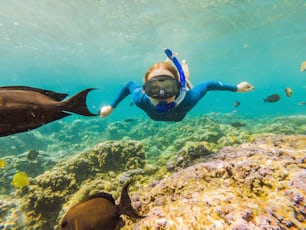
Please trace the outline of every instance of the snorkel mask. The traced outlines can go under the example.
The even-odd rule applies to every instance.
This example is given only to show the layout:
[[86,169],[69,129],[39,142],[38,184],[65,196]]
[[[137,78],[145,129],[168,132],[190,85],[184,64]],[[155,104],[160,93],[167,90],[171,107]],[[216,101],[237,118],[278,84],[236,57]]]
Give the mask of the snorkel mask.
[[[151,80],[145,83],[144,88],[146,94],[153,98],[162,99],[170,98],[170,97],[178,95],[174,101],[170,103],[164,101],[160,101],[156,106],[157,112],[162,113],[167,112],[171,109],[178,106],[183,100],[185,96],[186,92],[186,85],[185,76],[181,64],[170,49],[165,49],[164,51],[169,59],[172,61],[179,73],[180,78],[180,82],[176,79],[172,78],[171,76],[163,75],[155,77]],[[155,85],[164,86],[162,87],[152,87],[149,91],[149,86],[146,91],[146,83],[149,82],[147,86],[156,84]]]
[[181,84],[178,80],[170,76],[166,75],[158,75],[160,76],[156,76],[150,80],[146,81],[144,85],[144,90],[147,95],[153,98],[158,99],[165,99],[170,98],[177,95],[180,92]]

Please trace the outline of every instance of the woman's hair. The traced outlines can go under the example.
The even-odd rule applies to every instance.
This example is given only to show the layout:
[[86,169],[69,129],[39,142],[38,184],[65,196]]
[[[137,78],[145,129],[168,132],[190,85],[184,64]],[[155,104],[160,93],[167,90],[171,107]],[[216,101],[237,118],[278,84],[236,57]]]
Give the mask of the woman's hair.
[[144,81],[147,81],[148,79],[149,74],[155,70],[160,69],[165,69],[172,73],[174,77],[178,79],[179,81],[180,79],[178,73],[175,67],[171,64],[167,62],[158,62],[160,63],[156,63],[151,66],[147,71],[144,76]]

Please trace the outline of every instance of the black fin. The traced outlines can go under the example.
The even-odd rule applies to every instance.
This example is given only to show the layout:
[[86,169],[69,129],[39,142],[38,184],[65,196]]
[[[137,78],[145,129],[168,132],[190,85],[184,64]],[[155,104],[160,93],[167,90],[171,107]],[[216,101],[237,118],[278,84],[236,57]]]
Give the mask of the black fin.
[[131,204],[131,200],[128,193],[128,188],[131,183],[131,181],[130,181],[126,183],[123,188],[121,194],[119,208],[119,215],[124,214],[130,217],[135,218],[144,218],[144,216],[141,216],[137,214]]
[[97,114],[94,114],[89,111],[86,103],[86,99],[88,94],[91,90],[94,90],[94,88],[90,88],[82,91],[72,97],[66,101],[65,100],[64,110],[78,114],[86,116],[97,116]]
[[68,96],[68,94],[62,93],[58,93],[53,91],[41,89],[32,87],[24,86],[3,86],[5,87],[0,87],[0,91],[1,89],[12,90],[20,90],[31,91],[39,93],[47,96],[57,101],[61,101]]
[[104,192],[100,192],[95,194],[94,194],[88,197],[81,201],[81,203],[86,202],[86,201],[98,198],[104,198],[108,200],[115,205],[115,201],[111,194],[109,194]]

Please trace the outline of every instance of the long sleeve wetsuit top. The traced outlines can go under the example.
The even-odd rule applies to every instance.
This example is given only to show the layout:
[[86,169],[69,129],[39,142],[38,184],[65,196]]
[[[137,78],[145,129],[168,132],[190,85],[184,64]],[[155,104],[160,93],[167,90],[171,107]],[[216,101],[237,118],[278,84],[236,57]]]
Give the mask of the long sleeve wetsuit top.
[[126,97],[131,94],[133,100],[135,104],[145,112],[152,120],[161,121],[175,121],[177,122],[183,120],[186,115],[198,102],[208,91],[215,90],[224,90],[236,92],[238,87],[235,85],[225,84],[221,82],[213,81],[202,82],[193,88],[187,91],[185,96],[182,102],[177,106],[171,109],[167,112],[161,113],[157,111],[155,106],[150,99],[145,93],[140,85],[134,81],[129,81],[122,89],[111,105],[114,108]]

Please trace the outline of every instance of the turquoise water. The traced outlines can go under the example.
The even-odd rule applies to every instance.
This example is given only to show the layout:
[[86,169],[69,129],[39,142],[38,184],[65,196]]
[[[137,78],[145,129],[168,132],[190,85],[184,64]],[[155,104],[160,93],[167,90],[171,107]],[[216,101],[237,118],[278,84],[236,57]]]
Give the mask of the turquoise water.
[[[131,79],[141,82],[145,71],[152,63],[166,59],[162,49],[167,47],[179,53],[179,59],[186,59],[189,64],[193,85],[205,80],[217,80],[235,84],[241,81],[247,81],[255,85],[256,90],[250,93],[209,92],[195,108],[190,112],[189,117],[210,113],[230,113],[234,110],[233,103],[238,100],[242,104],[237,108],[238,113],[252,117],[267,115],[290,115],[305,114],[306,107],[297,104],[306,101],[306,72],[302,73],[300,69],[301,62],[306,60],[306,32],[305,28],[306,14],[306,2],[302,0],[260,1],[201,0],[183,1],[96,1],[92,0],[76,1],[36,1],[32,0],[20,1],[0,1],[0,85],[24,85],[73,94],[85,88],[94,87],[98,89],[89,95],[88,104],[91,111],[97,112],[101,106],[110,103],[124,84]],[[128,117],[139,117],[146,119],[144,113],[135,107],[128,106],[132,99],[129,97],[123,101],[107,121],[123,120]],[[263,103],[263,99],[273,93],[281,94],[281,100],[276,103]],[[284,87],[293,88],[293,96],[289,98],[284,95]],[[78,115],[62,120],[81,119]],[[46,126],[52,129],[52,123]]]
[[[0,159],[7,164],[0,169],[0,196],[9,194],[16,198],[15,189],[11,183],[14,174],[19,171],[25,171],[31,178],[31,187],[36,177],[53,168],[58,163],[73,155],[92,148],[99,143],[108,140],[136,140],[144,144],[146,159],[153,162],[161,156],[172,153],[175,157],[179,150],[189,142],[200,142],[204,141],[221,146],[240,144],[251,140],[252,135],[273,134],[306,134],[305,122],[306,106],[298,104],[306,101],[306,72],[300,72],[300,64],[306,60],[306,0],[159,0],[155,1],[143,0],[81,0],[77,1],[43,0],[2,0],[0,4],[0,86],[23,85],[51,90],[72,95],[86,88],[98,88],[89,94],[87,105],[92,112],[98,112],[101,106],[111,103],[126,81],[133,80],[142,83],[144,73],[153,63],[165,60],[164,48],[169,48],[178,53],[178,58],[187,60],[191,74],[191,80],[194,85],[207,80],[214,80],[235,84],[245,80],[255,85],[255,90],[249,93],[209,92],[188,115],[181,123],[153,122],[138,107],[130,105],[131,97],[126,98],[116,109],[111,116],[105,119],[75,115],[58,120],[31,131],[0,138]],[[11,224],[4,217],[9,215],[1,202],[0,215],[0,229]],[[281,95],[280,101],[273,103],[264,103],[263,99],[274,93]],[[31,149],[39,152],[37,160],[28,160],[27,155]],[[50,221],[47,214],[48,226],[54,226],[59,213],[53,213]],[[293,90],[293,97],[286,97],[284,90],[287,86]],[[233,123],[242,123],[242,128],[232,127]],[[240,107],[233,107],[236,101],[240,101]],[[21,219],[21,227],[15,229],[23,229],[25,225]],[[116,177],[103,179],[113,181]]]

